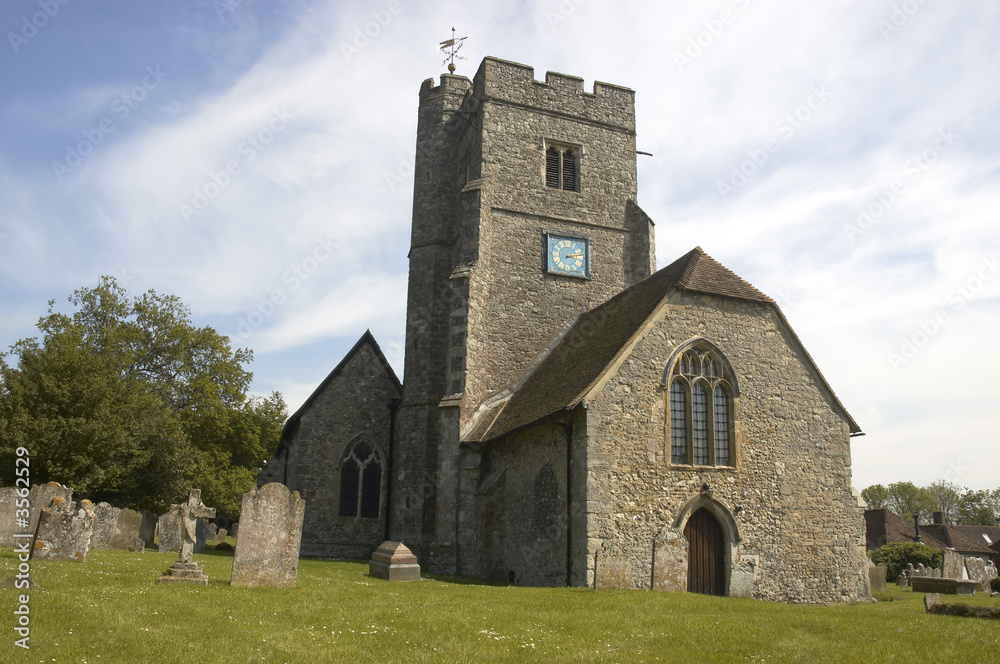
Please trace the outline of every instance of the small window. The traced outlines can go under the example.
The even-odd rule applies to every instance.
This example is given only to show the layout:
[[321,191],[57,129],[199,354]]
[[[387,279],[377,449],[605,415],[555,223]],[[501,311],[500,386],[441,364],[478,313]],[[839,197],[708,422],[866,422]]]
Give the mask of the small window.
[[382,465],[378,455],[368,443],[360,441],[355,444],[342,462],[340,494],[339,515],[345,517],[378,518],[380,513],[382,488]]
[[734,380],[719,353],[705,343],[695,343],[677,357],[669,376],[669,428],[670,459],[672,464],[722,466],[733,466],[735,456],[733,390]]
[[572,191],[579,191],[579,149],[552,145],[547,148],[546,152],[545,183],[547,187]]

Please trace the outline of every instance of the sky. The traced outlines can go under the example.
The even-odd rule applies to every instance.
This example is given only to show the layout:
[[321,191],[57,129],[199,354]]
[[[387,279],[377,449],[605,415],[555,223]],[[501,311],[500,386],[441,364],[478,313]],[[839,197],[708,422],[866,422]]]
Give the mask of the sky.
[[1000,454],[1000,402],[990,377],[1000,373],[1000,49],[1000,4],[979,0],[951,4],[932,0],[652,2],[573,0],[526,2],[235,0],[5,0],[0,6],[0,350],[32,335],[51,298],[66,312],[71,292],[111,274],[134,295],[150,289],[178,296],[190,307],[195,324],[211,326],[253,352],[254,394],[279,390],[293,412],[368,328],[401,376],[417,101],[420,83],[446,71],[438,45],[455,28],[466,40],[456,72],[471,77],[487,54],[533,66],[537,80],[554,71],[635,89],[639,158],[639,203],[656,223],[656,258],[660,268],[697,246],[775,299],[844,405],[867,435],[852,439],[854,484],[948,481],[972,489],[996,488]]

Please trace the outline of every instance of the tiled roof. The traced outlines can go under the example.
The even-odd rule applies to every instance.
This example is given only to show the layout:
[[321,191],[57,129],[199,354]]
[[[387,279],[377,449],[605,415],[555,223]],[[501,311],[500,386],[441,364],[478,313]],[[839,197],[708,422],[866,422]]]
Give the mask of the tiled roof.
[[922,537],[929,534],[939,541],[943,541],[948,547],[953,548],[960,553],[978,555],[991,555],[995,552],[987,546],[968,537],[959,531],[953,526],[942,524],[922,524],[920,528]]
[[577,404],[623,349],[648,318],[676,288],[773,304],[771,299],[706,254],[698,247],[644,280],[628,288],[597,307],[581,314],[572,327],[552,350],[538,363],[515,391],[500,414],[488,428],[480,420],[465,440],[490,440],[514,431]]

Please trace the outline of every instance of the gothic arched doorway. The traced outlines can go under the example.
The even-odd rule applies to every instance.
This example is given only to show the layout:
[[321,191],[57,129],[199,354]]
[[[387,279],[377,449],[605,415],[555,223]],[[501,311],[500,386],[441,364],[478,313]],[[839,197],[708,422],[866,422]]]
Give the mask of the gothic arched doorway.
[[688,566],[688,591],[697,593],[721,596],[725,594],[725,539],[723,530],[717,519],[708,509],[700,508],[691,515],[684,528],[684,534],[689,543]]

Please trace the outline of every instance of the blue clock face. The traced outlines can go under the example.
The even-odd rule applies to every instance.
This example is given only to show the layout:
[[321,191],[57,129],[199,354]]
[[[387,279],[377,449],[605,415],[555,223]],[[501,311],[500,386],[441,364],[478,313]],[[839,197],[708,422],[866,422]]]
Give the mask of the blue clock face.
[[547,259],[547,268],[549,273],[559,274],[586,278],[589,277],[589,257],[588,252],[589,248],[588,241],[584,239],[553,235],[547,235],[548,254]]

